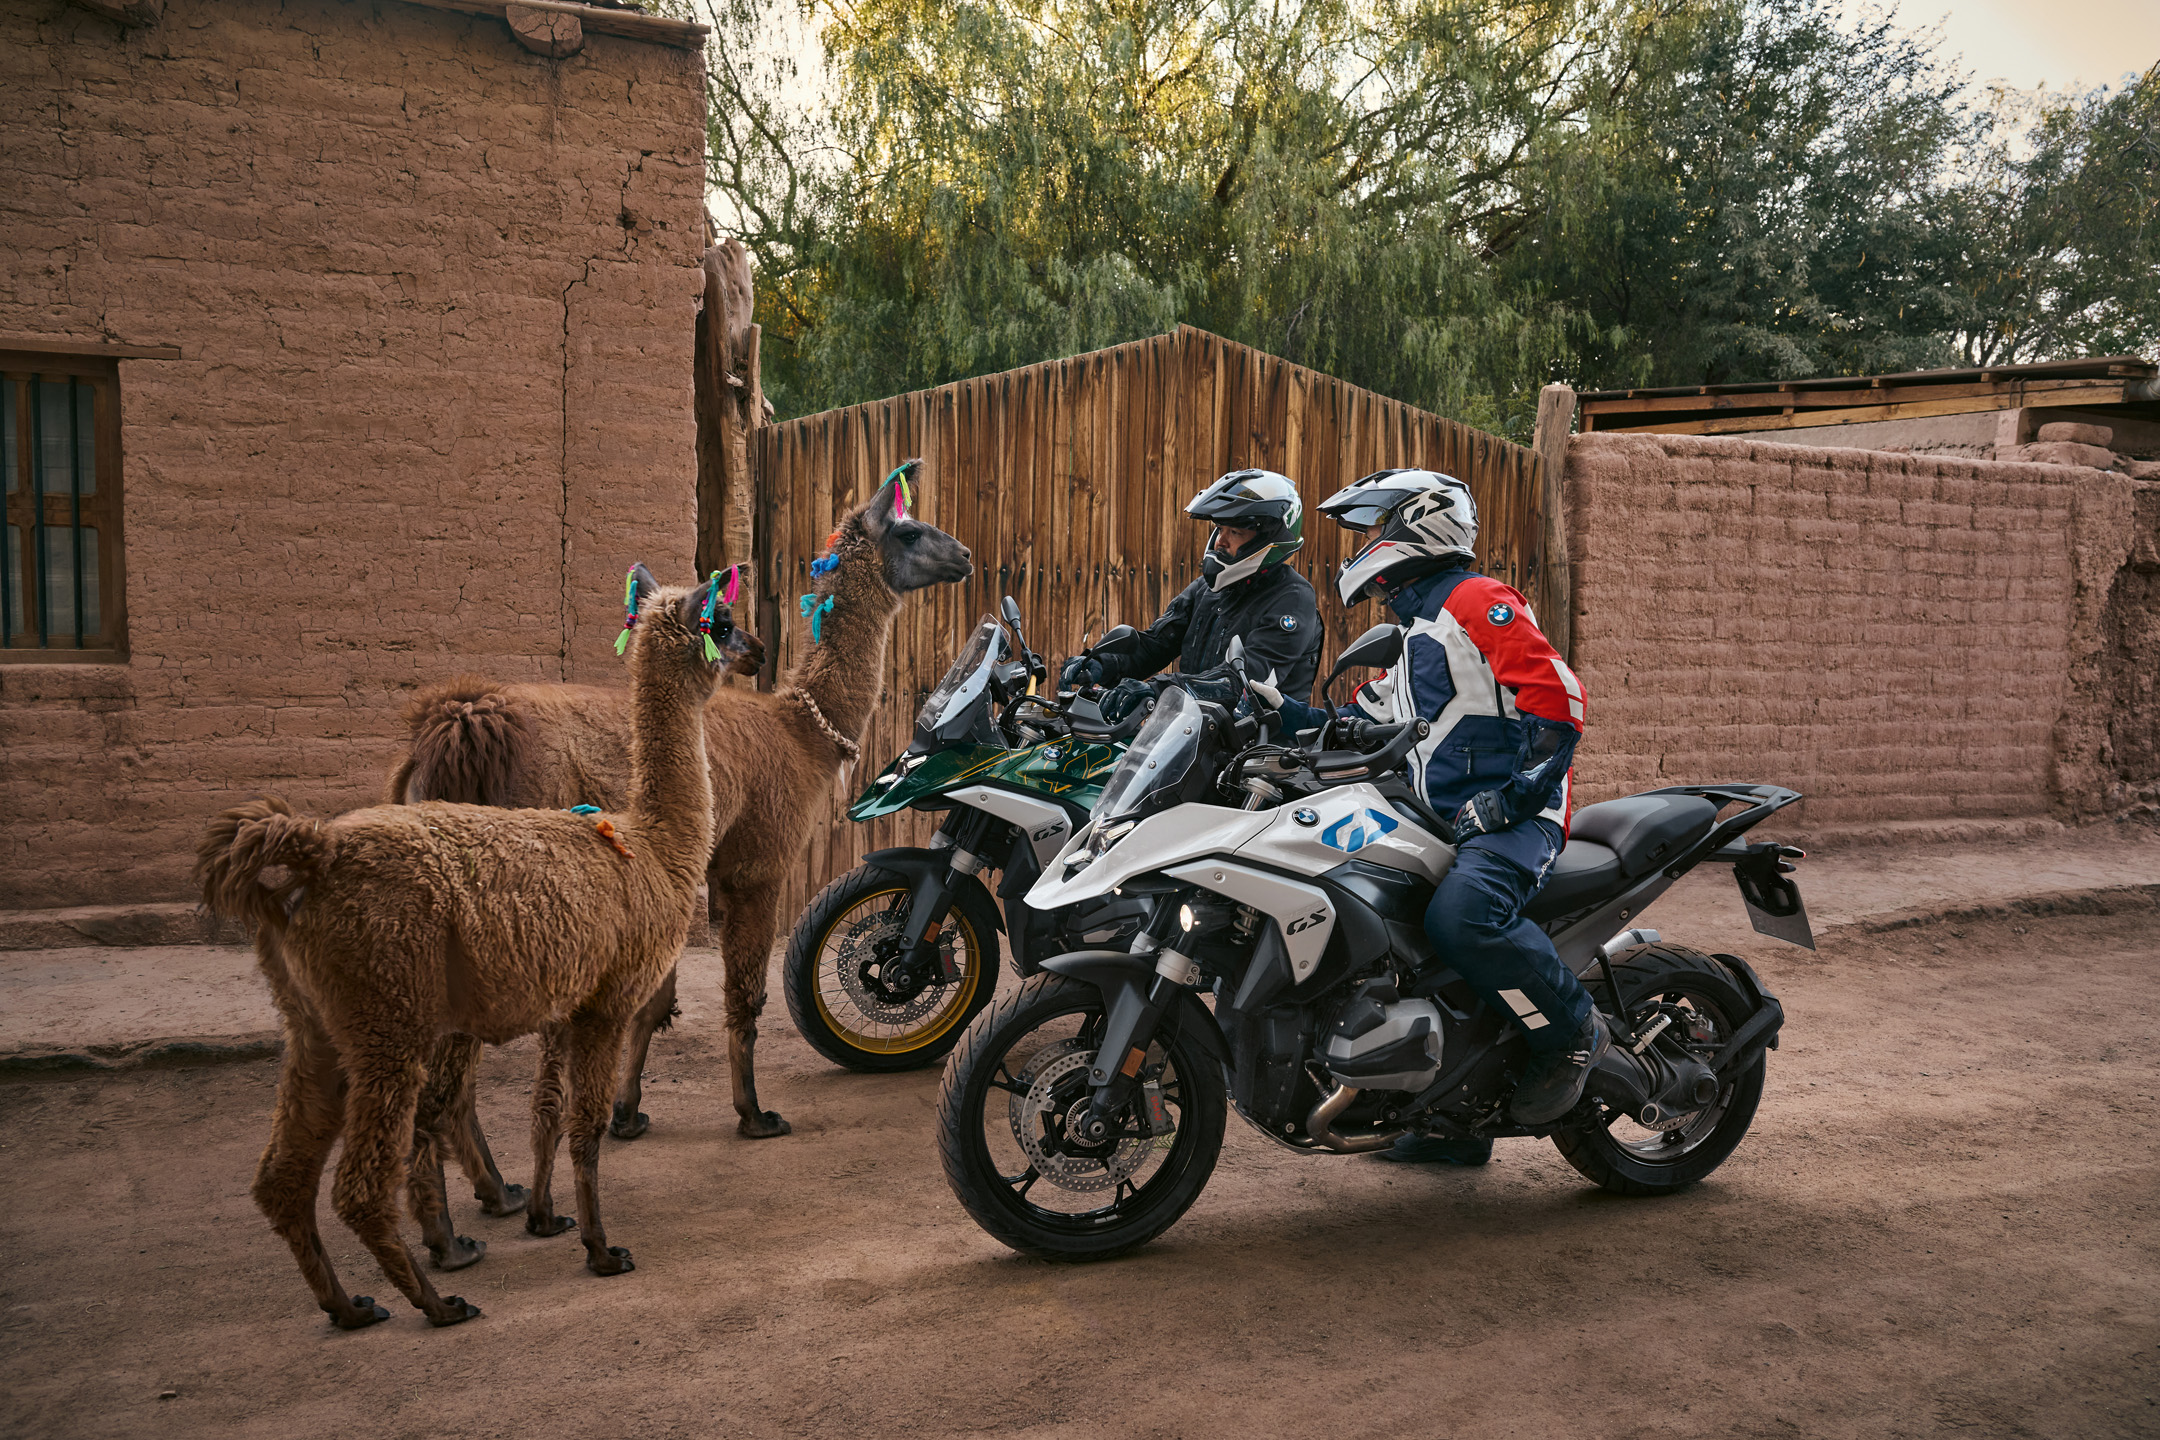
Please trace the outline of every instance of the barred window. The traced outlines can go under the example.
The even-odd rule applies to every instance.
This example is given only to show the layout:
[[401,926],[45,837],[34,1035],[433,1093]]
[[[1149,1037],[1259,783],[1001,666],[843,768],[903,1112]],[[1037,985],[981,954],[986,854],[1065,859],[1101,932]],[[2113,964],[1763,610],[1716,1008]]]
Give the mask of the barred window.
[[119,396],[116,367],[109,360],[0,351],[0,464],[4,464],[6,543],[0,546],[0,663],[120,659],[125,649],[120,527]]

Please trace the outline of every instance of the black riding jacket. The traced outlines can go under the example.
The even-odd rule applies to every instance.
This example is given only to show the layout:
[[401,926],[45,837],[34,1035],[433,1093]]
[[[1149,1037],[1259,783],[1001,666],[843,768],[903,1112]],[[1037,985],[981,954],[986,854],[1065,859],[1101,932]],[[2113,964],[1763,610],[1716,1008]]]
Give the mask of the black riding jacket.
[[1093,651],[1105,672],[1105,683],[1150,676],[1175,661],[1178,672],[1196,675],[1224,664],[1232,638],[1242,637],[1245,668],[1251,678],[1266,680],[1272,670],[1283,696],[1308,701],[1315,681],[1322,640],[1314,591],[1309,582],[1288,566],[1279,563],[1216,593],[1204,579],[1195,581],[1175,597],[1156,623],[1113,651]]

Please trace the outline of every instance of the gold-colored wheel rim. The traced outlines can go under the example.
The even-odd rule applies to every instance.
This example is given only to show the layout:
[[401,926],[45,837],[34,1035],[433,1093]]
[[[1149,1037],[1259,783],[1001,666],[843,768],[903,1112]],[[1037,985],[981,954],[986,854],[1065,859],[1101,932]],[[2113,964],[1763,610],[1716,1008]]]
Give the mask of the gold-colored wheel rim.
[[876,939],[899,929],[909,893],[904,887],[868,893],[835,918],[820,935],[815,970],[815,996],[820,1017],[833,1033],[854,1048],[867,1053],[899,1055],[930,1047],[956,1027],[969,1012],[986,972],[979,939],[957,909],[947,916],[935,942],[950,956],[958,973],[953,981],[932,983],[906,1005],[884,1004],[871,994],[858,972]]

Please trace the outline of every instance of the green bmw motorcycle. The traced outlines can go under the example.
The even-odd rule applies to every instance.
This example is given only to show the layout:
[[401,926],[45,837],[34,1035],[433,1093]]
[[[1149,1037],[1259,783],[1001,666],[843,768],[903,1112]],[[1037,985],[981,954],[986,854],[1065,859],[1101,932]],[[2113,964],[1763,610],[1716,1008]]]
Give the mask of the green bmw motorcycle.
[[1041,960],[1077,948],[1122,948],[1144,919],[1140,902],[1119,900],[1046,915],[1026,905],[1025,893],[1086,817],[1145,715],[1110,724],[1087,693],[1038,694],[1049,668],[1026,644],[1017,604],[1007,596],[1000,620],[985,614],[962,653],[920,709],[909,748],[873,779],[848,811],[860,823],[910,808],[944,814],[929,846],[876,850],[818,894],[790,935],[783,977],[784,996],[797,1030],[820,1054],[848,1069],[878,1073],[924,1067],[942,1059],[997,988],[1000,932],[1022,977],[1037,973]]

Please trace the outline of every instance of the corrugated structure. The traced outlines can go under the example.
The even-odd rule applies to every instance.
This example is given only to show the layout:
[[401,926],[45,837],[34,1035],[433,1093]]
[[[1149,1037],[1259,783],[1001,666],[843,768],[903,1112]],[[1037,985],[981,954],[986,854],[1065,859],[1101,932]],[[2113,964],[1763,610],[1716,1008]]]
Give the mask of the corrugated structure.
[[763,684],[785,673],[809,638],[793,607],[836,519],[906,457],[925,459],[915,510],[971,547],[979,567],[973,580],[908,597],[895,624],[885,699],[864,739],[864,763],[836,790],[830,819],[812,841],[802,892],[785,903],[787,915],[870,848],[920,842],[931,828],[920,815],[855,826],[843,814],[851,795],[908,742],[914,715],[978,620],[1008,592],[1019,602],[1032,646],[1056,658],[1118,622],[1144,627],[1198,574],[1207,529],[1183,514],[1184,503],[1221,473],[1248,465],[1278,469],[1297,479],[1308,506],[1307,544],[1293,562],[1319,589],[1329,659],[1351,635],[1382,618],[1370,604],[1346,614],[1328,578],[1358,542],[1309,509],[1351,479],[1392,465],[1437,467],[1467,479],[1480,506],[1482,568],[1534,596],[1542,524],[1540,462],[1532,450],[1187,326],[1165,336],[761,428],[753,433],[757,487],[756,575],[759,618],[773,664]]

